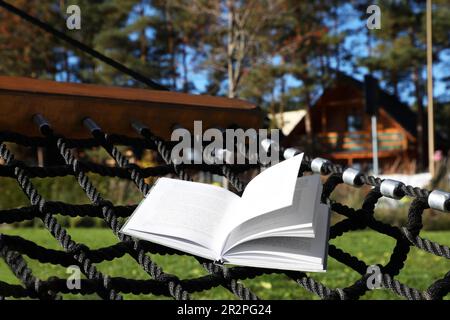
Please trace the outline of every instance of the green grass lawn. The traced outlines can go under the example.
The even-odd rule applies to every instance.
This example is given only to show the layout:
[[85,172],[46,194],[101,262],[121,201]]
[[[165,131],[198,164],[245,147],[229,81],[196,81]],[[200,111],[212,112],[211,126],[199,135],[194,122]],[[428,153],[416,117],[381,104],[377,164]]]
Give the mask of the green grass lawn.
[[[347,234],[330,242],[363,260],[368,264],[386,263],[394,246],[394,241],[390,238],[371,231],[361,231]],[[439,258],[415,248],[412,248],[404,268],[397,279],[410,286],[423,290],[427,288],[432,282],[444,276],[450,269],[450,262],[443,258]],[[242,282],[251,289],[259,296],[265,299],[318,299],[283,275],[265,275]],[[194,258],[185,256],[167,256],[153,255],[152,258],[168,273],[173,273],[182,279],[202,276],[207,274],[205,270],[201,268]],[[309,274],[331,288],[348,286],[359,278],[359,274],[347,267],[330,258],[327,273]],[[149,277],[130,256],[125,256],[114,261],[101,263],[96,265],[100,271],[111,276],[119,276],[138,279],[148,279]],[[98,248],[116,243],[113,233],[106,229],[87,229],[77,228],[68,230],[75,241],[84,243],[93,248]],[[48,248],[60,249],[57,243],[46,230],[38,229],[9,229],[0,231],[6,234],[14,234],[33,241]],[[35,276],[44,280],[52,276],[66,278],[65,268],[49,264],[42,264],[25,257]],[[193,299],[235,299],[226,289],[220,287],[208,291],[192,294]],[[421,236],[436,241],[442,244],[450,245],[450,231],[422,232]],[[15,284],[20,284],[1,258],[0,263],[0,280]],[[380,289],[371,291],[365,295],[362,299],[398,299],[389,291]],[[124,294],[125,299],[154,299],[167,298],[144,295],[132,295]],[[97,296],[65,295],[64,299],[77,299],[88,298],[97,299]]]

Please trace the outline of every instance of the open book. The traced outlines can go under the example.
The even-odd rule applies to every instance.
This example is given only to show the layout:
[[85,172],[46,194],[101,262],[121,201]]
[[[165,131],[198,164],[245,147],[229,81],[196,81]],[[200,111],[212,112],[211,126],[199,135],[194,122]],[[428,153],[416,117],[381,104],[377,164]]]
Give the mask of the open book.
[[264,170],[249,182],[241,197],[223,188],[207,184],[164,178],[158,179],[148,194],[122,228],[121,232],[137,238],[153,242],[198,256],[228,264],[257,267],[305,271],[325,271],[328,245],[329,213],[328,206],[320,202],[322,187],[319,175],[304,176],[297,178],[303,153]]

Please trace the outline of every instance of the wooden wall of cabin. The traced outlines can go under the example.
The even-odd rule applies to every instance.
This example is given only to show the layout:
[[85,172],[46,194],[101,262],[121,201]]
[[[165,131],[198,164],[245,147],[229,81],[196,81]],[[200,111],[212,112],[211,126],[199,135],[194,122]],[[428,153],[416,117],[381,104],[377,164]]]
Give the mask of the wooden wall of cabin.
[[[329,89],[319,100],[309,113],[311,120],[312,133],[313,139],[316,137],[334,133],[343,134],[349,131],[348,115],[353,115],[361,118],[361,131],[366,132],[370,140],[371,128],[371,117],[365,112],[363,95],[361,90],[353,86],[339,85],[333,89]],[[405,146],[406,150],[400,150],[389,153],[382,153],[380,159],[380,166],[385,173],[389,168],[394,168],[404,164],[408,164],[415,161],[415,138],[410,135],[381,107],[378,115],[377,128],[380,133],[384,131],[394,131],[400,132],[403,136],[401,144]],[[364,167],[370,166],[372,160],[371,147],[369,147],[366,153],[366,157],[359,152],[347,152],[344,159],[333,159],[333,149],[328,152],[322,152],[318,150],[316,145],[310,146],[305,146],[306,138],[305,122],[303,119],[299,124],[285,141],[285,146],[297,146],[306,151],[318,156],[328,157],[337,163],[348,166],[356,162],[360,163]]]
[[[310,111],[311,116],[312,130],[313,133],[339,132],[346,132],[350,131],[348,125],[348,115],[360,117],[362,121],[361,130],[371,132],[371,117],[365,112],[364,99],[361,90],[352,86],[342,85],[327,91]],[[381,106],[377,124],[377,130],[383,130],[393,128],[404,131],[404,129],[387,114]]]

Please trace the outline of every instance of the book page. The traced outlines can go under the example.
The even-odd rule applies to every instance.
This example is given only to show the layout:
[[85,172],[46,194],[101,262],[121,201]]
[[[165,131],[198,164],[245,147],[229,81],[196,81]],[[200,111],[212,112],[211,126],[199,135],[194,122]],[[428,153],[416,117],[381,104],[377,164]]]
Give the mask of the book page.
[[215,260],[219,259],[216,254],[210,249],[203,246],[198,243],[184,239],[165,235],[160,235],[152,233],[146,232],[141,232],[134,230],[130,229],[126,229],[126,231],[121,231],[124,233],[135,238],[148,241],[162,245],[168,247],[208,259]]
[[263,214],[257,216],[238,225],[230,232],[223,249],[226,250],[243,242],[262,237],[277,236],[285,235],[309,237],[314,236],[315,222],[315,217],[314,213],[320,201],[322,186],[319,175],[311,175],[298,178],[295,187],[293,204],[291,206]]
[[293,201],[295,187],[303,155],[303,153],[290,159],[281,162],[263,171],[250,181],[244,191],[242,198],[246,205],[251,210],[245,210],[241,216],[243,221],[250,219],[260,214],[283,208],[291,205]]
[[[240,197],[223,188],[206,184],[166,178],[160,178],[123,227],[122,232],[134,231],[187,240],[213,250],[217,246],[215,242],[220,234],[224,233],[221,228],[225,214],[231,207],[236,205],[236,201],[240,201]],[[165,245],[170,246],[170,242]]]
[[271,268],[292,270],[315,271],[322,271],[326,269],[330,215],[328,206],[320,203],[316,209],[317,220],[316,233],[315,238],[283,237],[270,237],[252,240],[241,244],[224,253],[224,260],[231,264],[235,264],[266,268]]

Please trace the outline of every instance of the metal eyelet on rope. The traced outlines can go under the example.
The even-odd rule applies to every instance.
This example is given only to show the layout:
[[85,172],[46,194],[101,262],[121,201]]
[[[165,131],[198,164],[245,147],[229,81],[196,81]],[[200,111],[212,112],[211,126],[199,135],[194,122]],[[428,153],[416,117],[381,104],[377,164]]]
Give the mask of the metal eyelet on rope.
[[90,118],[88,117],[83,120],[83,123],[88,130],[92,133],[93,133],[97,131],[101,131],[101,128]]
[[430,208],[443,211],[450,211],[450,193],[440,190],[434,190],[429,194],[428,199],[428,203],[430,207]]
[[141,131],[148,130],[148,127],[141,123],[142,122],[137,121],[133,121],[131,124],[132,128],[140,134],[143,132]]
[[343,182],[351,186],[358,187],[360,187],[364,184],[358,179],[363,175],[360,171],[353,168],[349,168],[345,169],[342,175]]
[[324,166],[325,165],[330,163],[329,160],[322,158],[318,157],[318,158],[313,159],[311,163],[311,168],[312,172],[316,173],[321,174],[325,173],[325,170],[323,170]]
[[285,159],[289,159],[301,153],[301,150],[300,150],[296,148],[288,148],[283,151],[283,156]]
[[404,194],[401,193],[401,187],[405,185],[402,182],[390,179],[386,179],[384,180],[383,180],[380,186],[380,193],[384,196],[398,200],[404,197]]
[[41,130],[45,128],[45,127],[50,128],[51,128],[51,126],[47,119],[41,114],[34,114],[32,118],[34,122],[39,128],[39,130]]

